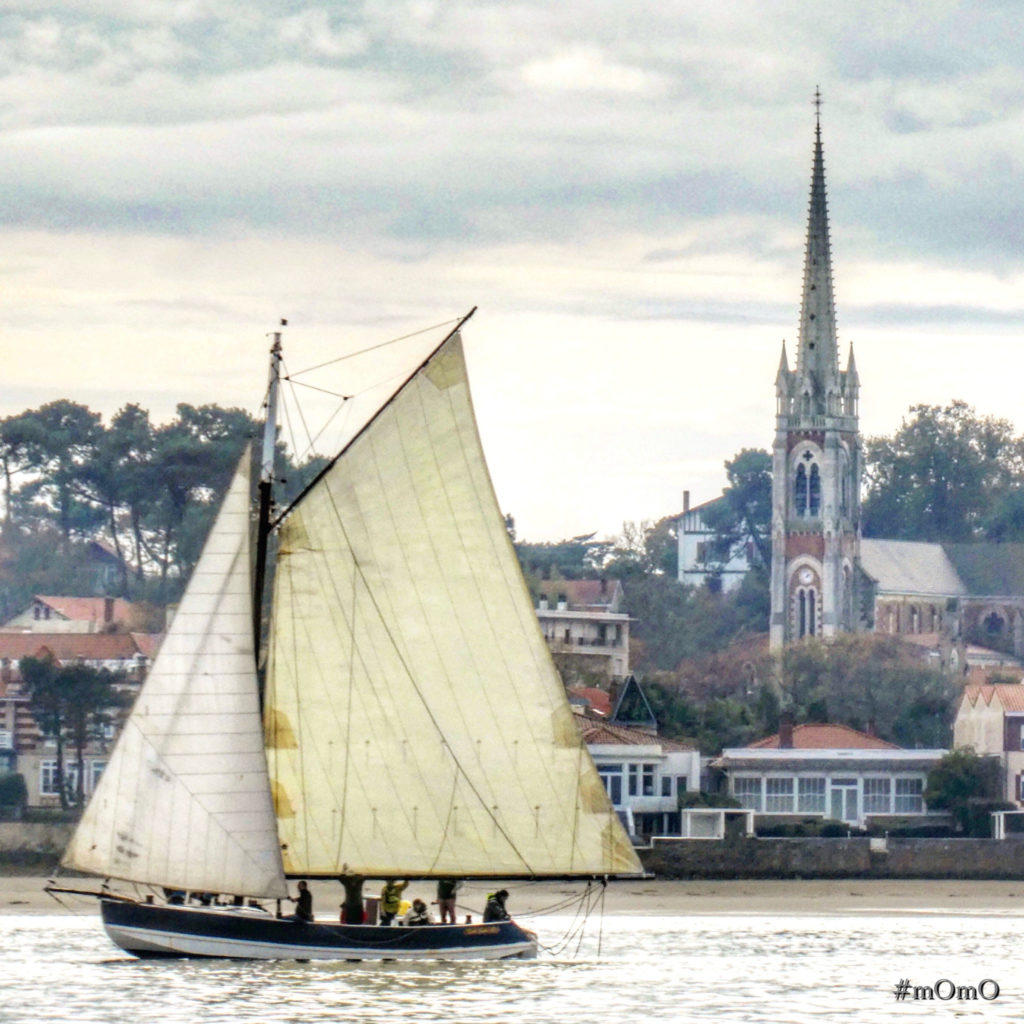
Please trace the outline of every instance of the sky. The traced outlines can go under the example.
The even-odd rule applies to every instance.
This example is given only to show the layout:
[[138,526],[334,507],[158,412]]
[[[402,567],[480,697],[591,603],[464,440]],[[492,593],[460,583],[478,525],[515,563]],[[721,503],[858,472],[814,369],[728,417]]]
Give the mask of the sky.
[[[1024,367],[1024,5],[1017,2],[705,2],[701,0],[368,0],[314,4],[295,0],[7,0],[0,20],[0,418],[64,397],[109,416],[131,401],[165,421],[179,402],[257,408],[266,382],[267,333],[286,317],[286,361],[293,372],[424,329],[432,330],[328,369],[324,389],[358,394],[412,366],[451,320],[479,307],[464,331],[477,414],[499,501],[525,540],[617,534],[625,521],[657,520],[722,492],[725,462],[743,448],[770,448],[774,433],[774,381],[782,339],[796,341],[814,126],[813,93],[819,86],[841,360],[855,346],[864,434],[892,434],[913,404],[963,400],[1024,430],[1021,380]],[[305,388],[312,405],[305,424],[321,441],[355,410]]]

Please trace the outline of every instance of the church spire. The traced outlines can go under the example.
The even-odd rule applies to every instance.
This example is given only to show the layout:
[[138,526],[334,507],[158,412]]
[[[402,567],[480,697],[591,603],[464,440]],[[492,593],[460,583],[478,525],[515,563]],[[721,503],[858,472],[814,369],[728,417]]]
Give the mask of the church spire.
[[815,97],[816,117],[814,150],[797,359],[797,371],[803,390],[810,393],[815,412],[825,413],[828,393],[838,382],[838,358],[827,204],[820,116],[821,94],[816,89]]

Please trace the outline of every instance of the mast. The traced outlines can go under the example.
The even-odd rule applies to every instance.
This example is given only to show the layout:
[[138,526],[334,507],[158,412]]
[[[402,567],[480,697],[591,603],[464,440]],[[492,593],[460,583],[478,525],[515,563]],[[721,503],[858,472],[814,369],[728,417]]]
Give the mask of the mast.
[[[261,644],[263,592],[265,587],[268,546],[271,527],[272,490],[276,436],[277,398],[280,375],[282,331],[276,331],[273,335],[274,340],[270,353],[270,362],[265,421],[262,446],[258,492],[259,499],[254,578],[253,611],[254,648],[258,659]],[[287,326],[287,320],[282,319],[279,326]]]

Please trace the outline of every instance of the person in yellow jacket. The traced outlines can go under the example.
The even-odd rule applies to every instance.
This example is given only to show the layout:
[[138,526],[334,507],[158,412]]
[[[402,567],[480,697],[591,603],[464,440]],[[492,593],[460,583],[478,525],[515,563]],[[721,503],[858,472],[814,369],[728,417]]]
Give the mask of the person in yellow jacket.
[[381,893],[381,905],[380,924],[390,926],[400,910],[402,899],[402,894],[408,884],[407,879],[400,882],[392,878],[387,878]]

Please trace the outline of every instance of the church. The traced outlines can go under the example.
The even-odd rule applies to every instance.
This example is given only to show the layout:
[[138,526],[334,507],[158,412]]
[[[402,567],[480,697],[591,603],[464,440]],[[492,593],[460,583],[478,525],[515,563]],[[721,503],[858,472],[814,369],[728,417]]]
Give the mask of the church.
[[[861,499],[863,455],[859,424],[860,381],[851,345],[842,370],[836,322],[820,108],[817,100],[808,221],[797,342],[792,365],[784,341],[776,378],[776,411],[772,466],[770,647],[775,650],[804,637],[829,638],[844,632],[872,631],[899,634],[919,644],[948,671],[966,673],[969,664],[986,671],[1016,668],[1024,653],[1024,545],[1004,543],[946,544],[861,538]],[[692,583],[700,580],[699,543],[703,536],[699,508],[684,510],[679,529],[679,579]]]

